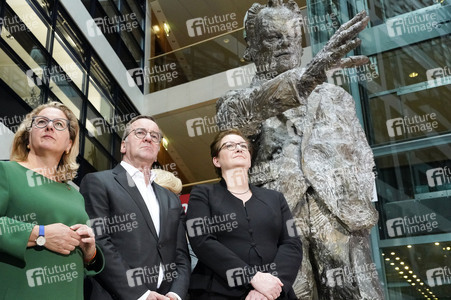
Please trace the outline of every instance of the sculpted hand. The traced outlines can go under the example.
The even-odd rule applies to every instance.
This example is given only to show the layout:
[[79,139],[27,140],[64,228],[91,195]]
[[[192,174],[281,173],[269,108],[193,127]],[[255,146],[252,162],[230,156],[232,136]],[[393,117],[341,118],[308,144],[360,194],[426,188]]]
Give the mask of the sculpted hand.
[[77,224],[70,227],[80,238],[80,243],[79,245],[84,254],[85,261],[86,260],[88,260],[94,256],[95,252],[95,237],[93,231],[89,226],[82,224]]
[[358,55],[360,56],[352,56],[344,58],[341,59],[338,63],[331,66],[331,70],[333,68],[341,67],[339,68],[351,68],[360,66],[365,64],[369,62],[369,58],[368,57],[363,55]]
[[254,289],[262,294],[269,300],[273,300],[279,297],[282,290],[283,283],[280,280],[280,279],[268,273],[257,272],[256,274],[250,282]]
[[255,290],[251,290],[247,296],[246,296],[245,300],[269,300],[264,295],[259,292]]
[[347,53],[357,47],[362,42],[356,36],[365,28],[369,21],[369,18],[364,10],[349,21],[340,26],[324,47],[312,60],[307,66],[305,71],[301,78],[300,84],[302,85],[304,96],[308,96],[313,89],[318,85],[326,81],[326,70],[339,66],[349,66],[362,64],[366,59],[363,57],[354,57],[351,59],[344,59],[343,62],[341,60]]
[[340,27],[329,40],[324,47],[314,58],[318,57],[323,64],[326,64],[323,67],[327,68],[336,63],[350,51],[360,45],[361,41],[357,36],[367,25],[370,20],[365,11],[362,11],[355,16],[350,20],[342,25]]
[[72,230],[66,225],[60,223],[45,225],[45,234],[46,242],[44,246],[45,247],[50,250],[64,255],[68,255],[72,251],[80,244],[81,239],[79,235]]
[[169,300],[171,299],[167,297],[156,292],[151,291],[146,300]]

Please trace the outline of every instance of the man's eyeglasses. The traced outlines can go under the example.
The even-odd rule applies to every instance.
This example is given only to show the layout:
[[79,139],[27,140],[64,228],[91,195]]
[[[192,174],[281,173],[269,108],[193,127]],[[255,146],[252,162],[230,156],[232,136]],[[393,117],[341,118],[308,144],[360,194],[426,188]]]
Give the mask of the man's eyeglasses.
[[225,148],[230,151],[234,151],[237,147],[237,146],[241,146],[239,147],[244,150],[249,150],[249,147],[247,143],[245,142],[236,143],[234,142],[227,142],[223,144],[222,144],[218,151],[220,151],[224,148]]
[[147,135],[149,132],[151,141],[155,143],[160,143],[162,136],[159,132],[151,131],[147,131],[146,129],[142,128],[138,128],[131,130],[124,138],[124,139],[132,132],[134,132],[134,135],[139,139],[144,139]]
[[40,128],[44,128],[49,124],[47,123],[52,122],[53,126],[56,130],[61,131],[65,130],[70,124],[70,122],[68,119],[60,118],[50,119],[46,117],[42,116],[36,116],[32,117],[32,123],[35,127]]

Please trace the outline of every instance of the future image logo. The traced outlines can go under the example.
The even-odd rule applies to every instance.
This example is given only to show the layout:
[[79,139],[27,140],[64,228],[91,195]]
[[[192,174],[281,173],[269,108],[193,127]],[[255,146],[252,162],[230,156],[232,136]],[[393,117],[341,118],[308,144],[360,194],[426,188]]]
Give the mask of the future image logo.
[[33,226],[38,224],[37,219],[36,213],[28,213],[26,214],[17,216],[17,215],[11,216],[13,217],[8,217],[0,218],[0,235],[5,234],[15,234],[19,232],[29,231]]
[[388,19],[386,20],[387,32],[390,37],[397,37],[403,35],[413,34],[417,34],[423,32],[430,32],[434,29],[438,27],[438,19],[436,13],[424,14],[419,14],[413,13],[403,17],[399,17]]
[[161,265],[157,265],[150,267],[140,267],[132,269],[126,271],[127,282],[130,287],[134,287],[141,286],[146,284],[157,283],[159,278],[160,266],[163,273],[163,281],[171,282],[178,277],[177,267],[176,263],[170,263],[159,266]]
[[430,114],[407,116],[386,120],[386,125],[389,137],[393,137],[402,136],[405,134],[415,134],[425,132],[432,132],[433,130],[438,128],[438,124],[437,117],[436,113],[428,113]]
[[427,80],[429,81],[433,81],[437,83],[443,84],[447,84],[451,83],[451,69],[446,66],[442,68],[436,68],[427,70],[426,72]]
[[68,64],[64,65],[54,65],[50,68],[45,67],[43,68],[36,68],[30,69],[26,71],[27,80],[29,87],[41,86],[48,83],[49,81],[60,82],[70,82],[74,80],[78,77],[80,73],[80,69],[74,64]]
[[235,213],[231,213],[229,214],[208,216],[195,218],[187,220],[186,224],[188,236],[193,237],[200,236],[208,234],[217,234],[223,232],[230,232],[238,227],[238,223],[237,218]]
[[128,84],[130,87],[141,86],[148,84],[163,82],[171,83],[173,80],[178,78],[178,74],[177,67],[176,63],[169,63],[162,65],[156,65],[150,68],[147,67],[143,68],[137,68],[128,70],[126,74]]
[[27,270],[26,275],[29,287],[33,288],[47,284],[52,284],[64,282],[72,282],[72,280],[77,279],[79,275],[75,268],[77,268],[76,263],[72,263],[63,265],[46,266]]
[[190,37],[194,37],[201,36],[205,34],[218,34],[226,32],[231,31],[238,28],[238,23],[236,20],[236,13],[228,13],[230,14],[219,15],[215,15],[211,17],[206,16],[202,18],[201,17],[187,20],[186,23],[187,30]]
[[260,81],[264,81],[269,80],[273,78],[278,75],[277,71],[275,70],[276,64],[272,63],[273,64],[264,64],[257,67],[253,64],[250,64],[240,67],[226,71],[227,82],[229,87],[234,88],[249,86],[254,79]]
[[439,286],[447,284],[451,284],[451,269],[446,266],[442,268],[441,267],[427,270],[426,273],[428,284],[431,287]]
[[139,21],[138,21],[135,12],[130,14],[119,15],[115,15],[112,17],[107,17],[109,16],[95,18],[90,20],[86,21],[86,25],[88,36],[93,37],[99,36],[103,34],[103,33],[108,34],[123,32],[131,32],[135,29],[140,27]]
[[345,281],[344,279],[343,270],[342,268],[335,268],[337,269],[327,270],[326,274],[327,280],[327,286],[332,287],[339,286],[343,286]]
[[436,168],[427,170],[426,173],[428,184],[431,187],[435,187],[440,186],[446,184],[451,184],[451,169],[446,166],[442,168]]
[[227,282],[229,287],[236,287],[244,285],[249,284],[253,277],[257,272],[268,273],[274,276],[277,276],[276,263],[272,263],[259,266],[255,266],[247,268],[238,268],[230,269],[226,271]]
[[291,237],[297,237],[301,236],[302,231],[301,229],[301,225],[302,219],[300,218],[292,218],[294,219],[287,220],[286,223],[288,234]]
[[226,129],[224,125],[218,126],[218,121],[223,121],[220,123],[225,124],[224,120],[220,120],[217,115],[211,117],[207,116],[190,119],[186,121],[186,126],[189,137],[193,137],[200,136],[204,134],[211,134],[216,133],[222,130]]
[[88,220],[87,224],[92,228],[95,235],[100,236],[107,234],[112,234],[122,232],[130,232],[134,229],[138,228],[138,222],[136,219],[136,213],[128,213],[123,215],[116,215],[108,217],[101,217]]
[[376,64],[367,64],[352,68],[336,68],[326,71],[326,75],[328,78],[328,82],[335,85],[340,86],[346,84],[362,82],[367,81],[365,82],[370,82],[375,78],[379,77],[379,73]]
[[357,284],[364,285],[365,283],[374,279],[378,279],[378,275],[375,263],[366,264],[358,265],[353,269],[347,266],[341,268],[337,268],[331,269],[326,271],[326,285],[330,287],[343,287],[347,285],[353,285]]
[[389,237],[396,237],[408,235],[412,235],[424,232],[432,232],[433,230],[438,228],[438,224],[437,217],[436,213],[428,213],[430,214],[419,215],[415,215],[410,217],[396,218],[390,219],[386,221],[387,231]]

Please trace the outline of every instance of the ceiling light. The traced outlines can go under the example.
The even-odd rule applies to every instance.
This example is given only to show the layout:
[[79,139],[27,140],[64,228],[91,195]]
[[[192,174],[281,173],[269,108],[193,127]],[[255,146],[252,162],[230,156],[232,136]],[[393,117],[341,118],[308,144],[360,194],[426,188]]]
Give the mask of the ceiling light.
[[407,248],[412,248],[412,245],[407,245]]
[[163,136],[162,143],[163,147],[167,150],[169,141],[164,137]]
[[437,246],[441,244],[438,242],[433,243]]
[[230,42],[231,41],[227,38],[226,37],[223,41],[225,44],[226,42],[226,44]]
[[170,30],[171,30],[169,25],[165,22],[163,24],[163,28],[166,34],[166,36],[169,36]]
[[418,76],[419,74],[417,72],[413,72],[408,75],[410,78],[414,78]]

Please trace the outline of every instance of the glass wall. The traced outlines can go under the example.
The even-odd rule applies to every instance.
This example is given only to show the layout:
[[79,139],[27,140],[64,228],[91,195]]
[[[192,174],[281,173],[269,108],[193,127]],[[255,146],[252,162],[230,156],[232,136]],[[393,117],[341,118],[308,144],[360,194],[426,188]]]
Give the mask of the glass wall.
[[[451,4],[447,1],[416,1],[404,2],[388,1],[297,1],[304,16],[304,60],[318,52],[337,29],[359,11],[366,10],[370,18],[369,26],[359,35],[363,44],[349,55],[367,55],[371,61],[367,65],[352,69],[330,70],[327,74],[329,83],[341,86],[352,95],[356,103],[357,112],[374,153],[377,176],[376,182],[377,200],[374,204],[379,212],[379,220],[371,235],[373,254],[387,300],[410,299],[451,299],[451,161],[451,109],[449,104],[451,92]],[[152,3],[152,50],[147,80],[140,73],[135,77],[149,85],[149,92],[157,92],[167,88],[169,97],[173,87],[191,81],[187,94],[198,88],[201,98],[203,90],[210,89],[212,75],[225,72],[221,80],[228,81],[227,71],[247,65],[242,59],[245,47],[242,31],[244,13],[255,1],[230,2],[228,6],[219,1],[209,4],[209,10],[191,10],[175,13],[174,1],[166,1],[158,4]],[[202,103],[158,115],[157,120],[169,141],[170,160],[176,163],[178,174],[185,184],[184,193],[189,193],[192,184],[213,181],[216,177],[209,157],[208,146],[217,131],[215,112],[216,98]],[[223,20],[223,32],[218,26],[215,32],[199,25],[215,15]],[[167,36],[162,29],[165,21],[174,28]],[[236,27],[226,29],[229,20],[237,20]],[[177,78],[168,79],[169,71],[175,71]],[[225,83],[232,89],[237,89],[233,83]],[[177,16],[179,20],[172,20],[171,16]],[[188,7],[194,1],[187,1]]]
[[[372,232],[373,252],[376,261],[382,262],[378,267],[387,299],[391,300],[406,299],[450,299],[451,295],[451,146],[451,111],[449,103],[451,92],[450,52],[451,40],[451,4],[447,1],[428,2],[424,1],[399,2],[393,1],[352,1],[344,8],[342,1],[332,1],[332,6],[319,2],[310,3],[309,13],[319,15],[329,15],[342,5],[341,16],[351,16],[365,8],[371,18],[368,28],[362,34],[362,46],[353,53],[370,56],[370,66],[348,70],[329,77],[329,82],[342,86],[353,95],[358,108],[362,107],[361,120],[374,153],[377,173],[377,201],[375,205],[379,212],[378,228]],[[319,50],[330,34],[314,34],[311,40],[319,43],[312,49]]]
[[121,130],[117,131],[116,120],[127,121],[137,114],[137,110],[123,92],[95,51],[84,37],[68,13],[61,5],[54,5],[56,1],[1,0],[0,5],[0,31],[0,79],[19,97],[29,106],[29,110],[47,101],[60,101],[69,107],[79,119],[81,127],[80,158],[84,170],[88,171],[109,169],[120,160],[119,146]]
[[144,67],[144,34],[146,18],[145,16],[146,8],[146,0],[127,0],[121,1],[105,0],[101,1],[97,0],[83,0],[82,2],[93,18],[94,22],[101,31],[117,54],[127,70]]

